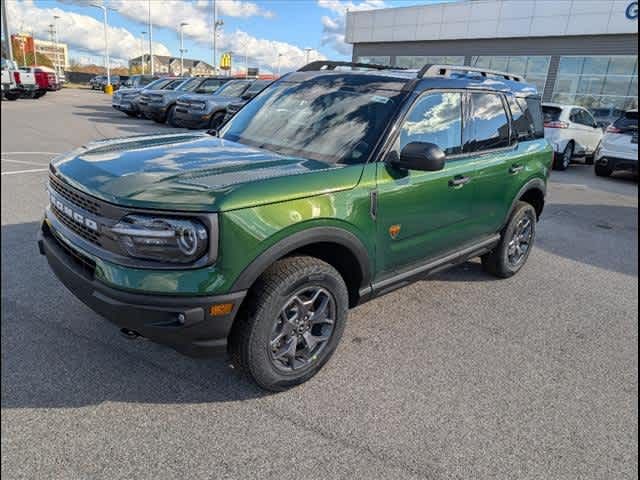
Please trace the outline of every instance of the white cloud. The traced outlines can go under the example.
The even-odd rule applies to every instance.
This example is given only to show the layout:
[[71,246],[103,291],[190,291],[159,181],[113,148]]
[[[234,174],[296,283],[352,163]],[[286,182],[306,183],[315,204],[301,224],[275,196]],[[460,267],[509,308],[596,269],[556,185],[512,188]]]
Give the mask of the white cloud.
[[[103,23],[89,16],[63,10],[57,7],[49,8],[40,8],[31,0],[7,2],[8,16],[11,31],[25,32],[32,33],[36,38],[49,39],[49,25],[53,23],[55,14],[60,17],[57,21],[59,41],[68,44],[71,49],[87,52],[96,55],[102,55],[104,51]],[[114,64],[121,64],[130,57],[138,54],[140,50],[140,40],[124,28],[110,26],[108,31],[110,52]],[[169,49],[161,43],[154,42],[154,52],[163,55],[170,55]]]
[[352,46],[345,42],[345,36],[346,14],[347,10],[351,11],[355,11],[377,9],[386,7],[384,0],[366,0],[358,2],[339,0],[317,0],[318,6],[332,11],[332,16],[322,16],[321,20],[322,24],[322,45],[326,45],[343,55],[351,55],[352,50]]

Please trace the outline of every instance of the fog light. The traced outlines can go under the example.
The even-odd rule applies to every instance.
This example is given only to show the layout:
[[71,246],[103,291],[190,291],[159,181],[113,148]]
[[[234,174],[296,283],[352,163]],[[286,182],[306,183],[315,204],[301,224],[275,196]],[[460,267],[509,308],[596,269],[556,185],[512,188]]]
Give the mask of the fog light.
[[234,305],[233,303],[226,303],[222,304],[218,304],[214,305],[211,306],[209,311],[211,316],[218,316],[227,315],[231,313],[233,309]]

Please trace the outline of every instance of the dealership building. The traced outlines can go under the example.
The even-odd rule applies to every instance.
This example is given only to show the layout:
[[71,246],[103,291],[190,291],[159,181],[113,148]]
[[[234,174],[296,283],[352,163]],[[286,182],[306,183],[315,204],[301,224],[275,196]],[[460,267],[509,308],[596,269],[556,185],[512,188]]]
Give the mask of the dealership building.
[[452,2],[375,10],[348,12],[346,23],[346,42],[353,44],[353,61],[390,65],[408,68],[419,68],[426,64],[462,64],[524,75],[529,82],[536,84],[545,101],[582,105],[603,116],[617,114],[620,109],[638,108],[638,2],[622,0],[460,0]]

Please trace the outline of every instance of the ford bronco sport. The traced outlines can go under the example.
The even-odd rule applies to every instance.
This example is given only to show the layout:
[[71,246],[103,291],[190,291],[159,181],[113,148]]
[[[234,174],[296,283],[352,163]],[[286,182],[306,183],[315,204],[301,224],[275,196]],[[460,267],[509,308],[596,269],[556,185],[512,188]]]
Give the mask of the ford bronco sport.
[[552,149],[544,138],[540,99],[534,87],[514,75],[465,67],[426,66],[419,71],[403,71],[381,66],[325,61],[312,63],[281,78],[252,100],[219,131],[131,137],[93,143],[52,160],[48,185],[50,199],[40,233],[39,248],[60,280],[80,299],[133,337],[140,335],[193,355],[206,355],[226,345],[234,363],[265,389],[284,390],[309,379],[331,358],[344,330],[348,309],[439,270],[480,255],[485,270],[499,277],[510,277],[522,268],[531,252],[552,163]]

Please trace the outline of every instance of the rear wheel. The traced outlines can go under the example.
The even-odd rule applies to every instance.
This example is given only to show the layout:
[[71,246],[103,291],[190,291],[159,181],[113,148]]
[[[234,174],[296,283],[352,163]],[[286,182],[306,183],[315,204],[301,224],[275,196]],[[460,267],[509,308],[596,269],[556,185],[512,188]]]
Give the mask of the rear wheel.
[[567,169],[569,166],[573,157],[575,147],[573,142],[569,142],[566,146],[564,150],[560,155],[556,155],[554,162],[554,169],[563,171]]
[[14,101],[18,99],[21,95],[20,93],[10,92],[6,92],[5,94],[5,98],[10,101]]
[[535,239],[536,227],[536,213],[534,208],[531,204],[524,202],[518,202],[502,235],[501,241],[495,249],[482,257],[482,263],[484,270],[500,278],[507,278],[516,274],[526,262],[530,253]]
[[329,359],[340,341],[347,317],[348,297],[347,288],[340,274],[330,265],[316,258],[303,256],[285,258],[275,263],[260,277],[247,300],[248,306],[236,320],[229,341],[229,351],[233,364],[250,375],[259,386],[272,391],[283,391],[308,380],[316,374]]

